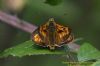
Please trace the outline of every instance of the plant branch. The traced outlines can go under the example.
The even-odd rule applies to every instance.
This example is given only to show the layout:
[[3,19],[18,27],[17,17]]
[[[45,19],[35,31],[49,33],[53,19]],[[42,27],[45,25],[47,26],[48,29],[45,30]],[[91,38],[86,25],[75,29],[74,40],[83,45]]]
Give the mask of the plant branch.
[[15,16],[11,16],[11,15],[6,13],[2,11],[0,11],[0,20],[3,22],[8,24],[12,26],[20,29],[26,32],[31,33],[38,27],[25,21],[19,19]]

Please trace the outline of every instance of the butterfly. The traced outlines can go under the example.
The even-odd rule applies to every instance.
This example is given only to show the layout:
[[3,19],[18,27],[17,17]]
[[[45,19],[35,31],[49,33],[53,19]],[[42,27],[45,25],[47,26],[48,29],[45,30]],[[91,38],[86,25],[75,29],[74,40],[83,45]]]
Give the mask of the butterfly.
[[56,47],[60,47],[64,45],[64,44],[68,44],[70,42],[74,39],[73,35],[71,33],[71,29],[69,27],[58,24],[55,22],[54,18],[50,18],[47,22],[39,27],[33,32],[31,36],[33,42],[34,41],[36,44],[37,45],[44,47],[49,47],[50,50],[54,50]]

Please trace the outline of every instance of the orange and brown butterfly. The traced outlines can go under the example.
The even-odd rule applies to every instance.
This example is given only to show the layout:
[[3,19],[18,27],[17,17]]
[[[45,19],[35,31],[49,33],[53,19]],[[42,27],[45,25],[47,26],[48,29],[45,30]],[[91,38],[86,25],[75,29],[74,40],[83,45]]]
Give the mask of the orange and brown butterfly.
[[47,23],[46,21],[46,23],[42,25],[38,28],[32,33],[32,40],[38,45],[44,47],[48,47],[51,49],[49,50],[54,50],[56,46],[57,47],[60,47],[64,45],[65,44],[67,44],[73,40],[73,35],[72,37],[70,28],[56,23],[54,20],[54,18],[50,18],[48,21]]

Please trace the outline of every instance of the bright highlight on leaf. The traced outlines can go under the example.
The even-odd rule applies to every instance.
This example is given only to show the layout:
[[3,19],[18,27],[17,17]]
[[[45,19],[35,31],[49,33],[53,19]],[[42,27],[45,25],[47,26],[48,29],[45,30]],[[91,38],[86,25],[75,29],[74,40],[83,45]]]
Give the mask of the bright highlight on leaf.
[[41,49],[43,48],[36,48],[38,47],[34,46],[34,43],[30,40],[28,41],[27,41],[23,43],[13,47],[7,49],[3,52],[0,54],[0,58],[6,57],[10,55],[13,56],[22,57],[23,56],[30,55],[28,56],[33,55],[39,55],[52,54],[64,54],[66,53],[62,50],[59,50],[51,51],[48,49],[43,49],[45,48]]

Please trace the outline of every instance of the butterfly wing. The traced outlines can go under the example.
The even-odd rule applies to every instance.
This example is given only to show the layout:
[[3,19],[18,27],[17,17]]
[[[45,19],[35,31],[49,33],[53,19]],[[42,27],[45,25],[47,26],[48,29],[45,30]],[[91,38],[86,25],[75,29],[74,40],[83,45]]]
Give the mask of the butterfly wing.
[[32,42],[33,40],[37,45],[41,46],[46,47],[45,43],[40,35],[39,30],[39,28],[37,29],[33,32],[31,38],[32,38]]
[[58,47],[62,46],[67,43],[71,42],[73,40],[73,36],[71,34],[71,30],[67,27],[61,26],[63,25],[56,24],[56,30],[57,28],[56,33],[56,39],[57,41],[56,42],[57,46],[60,46]]

